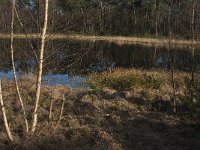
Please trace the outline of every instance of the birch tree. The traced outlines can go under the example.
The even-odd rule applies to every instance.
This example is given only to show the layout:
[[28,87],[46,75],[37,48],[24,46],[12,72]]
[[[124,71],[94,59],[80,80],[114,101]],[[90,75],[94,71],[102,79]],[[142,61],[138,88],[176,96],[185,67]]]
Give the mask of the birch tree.
[[3,117],[4,124],[8,137],[10,141],[14,141],[14,139],[11,132],[8,122],[6,114],[5,106],[4,105],[3,97],[2,94],[3,96],[2,92],[1,79],[0,80],[0,99],[1,109]]
[[45,0],[45,12],[44,25],[42,31],[41,40],[41,44],[39,60],[38,70],[36,86],[36,94],[35,105],[33,114],[33,118],[31,131],[34,132],[35,132],[38,120],[38,111],[40,99],[41,87],[42,76],[43,70],[44,54],[45,44],[47,28],[48,20],[48,14],[49,0]]
[[26,132],[29,132],[29,128],[28,121],[26,115],[26,111],[24,106],[24,102],[23,102],[21,94],[19,89],[17,76],[16,73],[15,65],[14,56],[14,29],[15,13],[15,5],[16,1],[14,0],[12,2],[12,9],[11,13],[12,11],[11,24],[11,42],[10,46],[11,54],[11,60],[13,72],[14,80],[17,93],[20,103],[20,104],[22,108],[23,116],[25,124]]

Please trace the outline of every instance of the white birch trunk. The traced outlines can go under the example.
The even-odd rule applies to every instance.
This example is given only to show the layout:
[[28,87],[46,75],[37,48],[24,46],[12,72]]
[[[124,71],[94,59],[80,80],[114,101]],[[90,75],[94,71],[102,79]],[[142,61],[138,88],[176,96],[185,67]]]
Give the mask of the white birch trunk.
[[7,119],[6,112],[4,105],[3,97],[2,94],[1,79],[0,80],[0,97],[1,109],[3,117],[4,123],[5,128],[9,139],[10,141],[14,141],[13,137],[10,130]]
[[10,38],[11,42],[10,46],[11,54],[11,58],[13,73],[15,85],[17,93],[20,103],[20,104],[22,108],[23,116],[25,124],[26,132],[29,132],[29,127],[26,115],[26,113],[24,105],[20,92],[19,88],[18,83],[16,72],[15,66],[14,55],[14,45],[13,47],[14,39],[14,24],[15,18],[14,20],[15,14],[14,16],[15,4],[15,0],[13,0],[12,5],[12,13],[11,28],[11,40]]
[[34,132],[35,132],[38,120],[38,112],[39,104],[41,89],[42,74],[43,70],[44,53],[45,43],[47,29],[48,17],[48,8],[49,0],[45,0],[45,16],[43,30],[42,29],[41,44],[40,53],[39,62],[38,71],[36,87],[36,97],[34,110],[33,114],[33,118],[31,131]]

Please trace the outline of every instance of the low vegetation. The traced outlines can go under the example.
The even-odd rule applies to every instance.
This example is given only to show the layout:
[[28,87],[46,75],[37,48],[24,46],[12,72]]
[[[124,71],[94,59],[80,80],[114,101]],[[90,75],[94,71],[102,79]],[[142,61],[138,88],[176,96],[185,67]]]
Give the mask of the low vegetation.
[[[100,91],[106,88],[113,89],[117,91],[126,91],[140,96],[145,99],[147,103],[153,104],[155,101],[160,100],[164,102],[169,102],[170,105],[172,105],[173,95],[173,88],[171,80],[171,72],[163,70],[151,70],[125,69],[119,69],[121,68],[115,70],[102,72],[103,73],[98,73],[90,75],[89,80],[90,87],[94,90],[91,91],[96,92]],[[181,72],[175,72],[174,76],[175,88],[175,98],[177,102],[177,110],[181,113],[185,114],[187,117],[195,119],[200,119],[200,110],[199,94],[198,92],[200,84],[199,81],[199,77],[196,77],[195,86],[191,87],[190,78],[191,78],[189,73]],[[192,101],[190,98],[191,91],[195,95]],[[169,109],[173,109],[170,106]]]
[[[108,87],[108,88],[112,88],[116,90],[120,90],[124,91],[125,90],[144,89],[161,90],[165,91],[169,94],[171,90],[171,81],[170,73],[169,71],[159,70],[150,70],[128,69],[119,69],[121,68],[110,71],[106,71],[101,73],[91,74],[89,78],[89,82],[92,87],[95,86],[99,88]],[[186,89],[186,79],[190,78],[189,77],[189,74],[178,72],[176,72],[175,75],[176,89],[180,91],[185,91]]]
[[[196,120],[191,121],[183,119],[181,115],[173,115],[171,112],[171,102],[163,99],[148,100],[143,91],[139,92],[133,92],[133,84],[124,87],[116,90],[109,88],[105,88],[107,84],[103,84],[101,89],[97,90],[87,89],[72,89],[66,86],[59,85],[55,86],[43,86],[41,93],[41,98],[39,112],[37,129],[34,136],[27,135],[23,129],[24,125],[20,104],[16,99],[16,92],[12,90],[15,85],[13,81],[4,80],[2,84],[3,90],[3,94],[9,122],[15,142],[9,142],[4,131],[2,118],[0,119],[1,127],[0,133],[1,137],[0,147],[2,150],[17,149],[15,150],[27,149],[34,150],[39,149],[58,150],[73,149],[95,149],[99,150],[104,149],[114,150],[139,149],[187,149],[193,148],[194,150],[199,148],[200,144],[199,137],[200,133],[199,126],[199,122]],[[160,89],[162,85],[153,84],[151,80],[155,80],[160,83],[162,77],[157,72],[157,78],[153,77],[156,73],[154,70],[145,75],[145,71],[133,70],[125,70],[119,69],[110,73],[121,72],[126,76],[133,74],[143,74],[142,80],[134,83],[138,87],[142,86],[146,89]],[[19,80],[20,89],[25,100],[28,122],[32,119],[31,113],[33,109],[32,104],[35,98],[35,84],[36,80],[30,79]],[[63,94],[65,97],[64,110],[60,121],[59,121],[61,106],[62,108]],[[111,80],[108,72],[105,72],[95,77],[102,80],[102,76],[107,74],[107,78]],[[53,102],[52,117],[48,120],[51,102]],[[149,79],[148,84],[144,83],[145,79]],[[117,85],[122,84],[125,82],[118,82]],[[183,80],[179,80],[180,84],[182,85]],[[96,80],[95,83],[100,82]]]

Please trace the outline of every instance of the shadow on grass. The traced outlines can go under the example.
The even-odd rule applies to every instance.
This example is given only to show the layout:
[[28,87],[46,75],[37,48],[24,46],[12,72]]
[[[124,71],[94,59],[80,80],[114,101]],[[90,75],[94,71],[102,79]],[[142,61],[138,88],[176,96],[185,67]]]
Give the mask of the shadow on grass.
[[[191,148],[194,150],[198,150],[200,146],[200,124],[190,124],[180,120],[177,116],[168,115],[171,112],[172,106],[171,102],[165,101],[161,99],[154,100],[153,102],[149,102],[145,99],[132,96],[127,96],[122,92],[110,94],[108,95],[112,97],[112,99],[106,95],[100,94],[92,95],[88,95],[87,92],[83,92],[74,96],[74,99],[68,99],[66,103],[65,114],[64,118],[58,127],[50,126],[42,132],[40,136],[26,139],[19,143],[13,144],[1,139],[0,145],[0,149],[10,150],[14,149],[19,150],[125,150],[139,150],[143,149],[154,150],[172,150],[177,149],[190,150]],[[148,108],[144,111],[140,111],[139,106],[142,106]],[[76,120],[77,125],[69,122],[72,120]],[[129,105],[137,106],[139,107],[132,107]]]
[[11,144],[7,143],[1,144],[1,149],[12,150],[10,149],[23,150],[76,150],[80,149],[87,150],[89,149],[94,150],[118,150],[122,149],[131,150],[129,149],[138,150],[144,149],[153,150],[157,150],[164,149],[168,150],[177,149],[190,150],[191,148],[194,150],[198,150],[200,145],[200,127],[187,124],[170,120],[172,122],[169,123],[164,115],[160,114],[148,113],[141,113],[126,119],[122,119],[121,121],[113,123],[109,118],[104,118],[103,122],[107,122],[106,124],[102,124],[101,127],[91,126],[86,125],[81,127],[75,128],[77,127],[60,128],[53,132],[52,133],[53,129],[50,128],[44,132],[42,136],[32,139],[27,140],[22,143],[15,144]]

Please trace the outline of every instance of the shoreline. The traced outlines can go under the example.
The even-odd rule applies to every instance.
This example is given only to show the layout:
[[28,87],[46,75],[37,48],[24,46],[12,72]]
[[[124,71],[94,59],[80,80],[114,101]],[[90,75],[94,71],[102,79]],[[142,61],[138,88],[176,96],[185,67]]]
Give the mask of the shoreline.
[[[50,40],[57,40],[55,39],[62,40],[68,40],[87,41],[93,42],[96,41],[103,41],[112,42],[120,45],[127,44],[138,44],[147,45],[152,46],[150,45],[164,46],[168,46],[169,44],[169,39],[165,38],[155,39],[157,38],[153,38],[135,37],[115,36],[98,36],[92,35],[68,34],[47,34],[47,39]],[[173,46],[190,46],[194,44],[195,46],[199,46],[200,45],[200,41],[196,41],[192,42],[191,40],[186,40],[173,39],[172,38],[171,43]],[[26,34],[15,34],[14,37],[16,39],[27,39],[25,38],[34,39],[38,39],[40,38],[40,34],[38,33],[31,33],[31,34],[24,35]],[[0,39],[6,39],[10,38],[10,35],[8,34],[4,34],[0,33]]]

